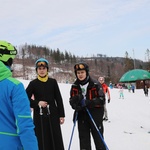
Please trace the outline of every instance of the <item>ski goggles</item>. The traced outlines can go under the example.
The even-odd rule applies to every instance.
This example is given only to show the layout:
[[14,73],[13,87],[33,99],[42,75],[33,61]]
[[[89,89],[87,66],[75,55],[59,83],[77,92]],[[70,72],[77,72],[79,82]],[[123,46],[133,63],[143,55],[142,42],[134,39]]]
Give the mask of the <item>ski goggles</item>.
[[47,63],[45,62],[38,62],[36,66],[38,67],[45,66],[43,67],[48,67]]
[[85,70],[86,68],[84,64],[76,64],[74,67],[75,70]]

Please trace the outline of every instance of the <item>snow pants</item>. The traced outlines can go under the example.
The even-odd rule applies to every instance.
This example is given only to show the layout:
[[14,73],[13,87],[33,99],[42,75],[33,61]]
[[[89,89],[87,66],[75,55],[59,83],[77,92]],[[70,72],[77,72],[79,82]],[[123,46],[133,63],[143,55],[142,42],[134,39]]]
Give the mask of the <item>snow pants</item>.
[[[89,116],[88,112],[85,110],[81,110],[83,111],[79,111],[78,118],[78,128],[80,144],[80,150],[91,150],[91,135],[92,135],[95,145],[95,149],[98,150],[106,150],[105,146],[104,146],[103,142],[100,137],[100,136],[93,123],[90,117]],[[104,111],[104,107],[99,107],[101,108],[95,108],[89,109],[91,115],[99,130],[103,138],[103,119]]]

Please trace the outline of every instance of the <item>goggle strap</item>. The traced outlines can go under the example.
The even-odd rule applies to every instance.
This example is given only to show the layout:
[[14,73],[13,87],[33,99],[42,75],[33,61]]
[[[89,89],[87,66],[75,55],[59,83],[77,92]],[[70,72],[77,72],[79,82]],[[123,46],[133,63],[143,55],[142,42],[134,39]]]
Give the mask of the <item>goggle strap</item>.
[[12,55],[16,55],[17,54],[17,50],[16,49],[14,50],[1,49],[0,50],[0,54],[5,55],[3,54]]

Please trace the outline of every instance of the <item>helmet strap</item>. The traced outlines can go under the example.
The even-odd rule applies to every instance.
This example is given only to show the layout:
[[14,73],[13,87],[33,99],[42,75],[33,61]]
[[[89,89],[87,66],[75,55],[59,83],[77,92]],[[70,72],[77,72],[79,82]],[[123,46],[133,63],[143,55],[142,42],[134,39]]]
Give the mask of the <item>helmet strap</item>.
[[3,63],[7,66],[11,67],[12,63],[13,63],[13,59],[11,58],[6,62],[3,61]]

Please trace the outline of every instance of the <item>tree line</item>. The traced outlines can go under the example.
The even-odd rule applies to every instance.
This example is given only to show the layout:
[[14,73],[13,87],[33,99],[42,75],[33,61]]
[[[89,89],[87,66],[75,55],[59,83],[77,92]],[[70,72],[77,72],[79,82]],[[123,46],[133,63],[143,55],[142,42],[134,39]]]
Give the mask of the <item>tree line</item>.
[[[76,56],[67,51],[63,52],[62,53],[58,47],[55,51],[55,49],[51,49],[45,46],[41,46],[24,44],[24,45],[19,46],[18,50],[18,54],[16,58],[15,59],[16,64],[22,64],[22,68],[19,76],[23,76],[23,78],[28,79],[27,74],[29,74],[30,70],[29,66],[33,67],[35,62],[38,58],[43,57],[47,59],[50,64],[50,68],[51,72],[53,69],[53,74],[51,75],[59,80],[62,80],[62,78],[66,78],[71,81],[73,81],[75,77],[74,75],[73,68],[74,64],[80,61],[84,61],[85,62],[89,65],[91,74],[94,78],[98,78],[98,76],[103,76],[105,77],[107,82],[111,81],[115,83],[118,82],[122,75],[126,72],[133,69],[141,69],[150,70],[149,64],[150,64],[149,62],[144,62],[140,60],[134,59],[130,57],[127,51],[125,52],[125,56],[124,58],[120,57],[107,57],[106,55],[98,54],[97,56],[87,57],[82,57]],[[63,71],[56,71],[56,68],[59,68]],[[17,76],[19,74],[17,73],[13,75]],[[106,57],[101,57],[104,56]],[[61,75],[61,79],[60,78]]]

